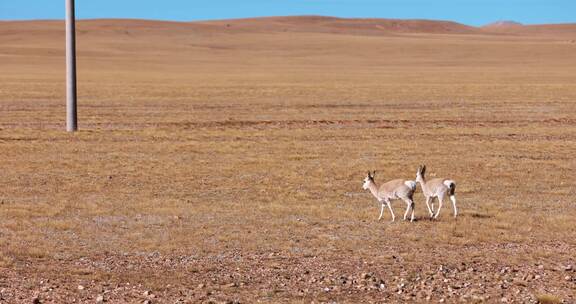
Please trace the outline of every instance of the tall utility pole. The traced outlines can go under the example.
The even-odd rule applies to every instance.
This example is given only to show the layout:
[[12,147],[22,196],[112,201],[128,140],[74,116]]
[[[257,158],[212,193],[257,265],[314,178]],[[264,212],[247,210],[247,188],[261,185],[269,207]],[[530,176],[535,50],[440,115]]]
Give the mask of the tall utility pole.
[[74,0],[66,0],[66,71],[67,111],[66,131],[73,132],[77,130],[77,99],[76,76],[76,53],[75,30],[75,11]]

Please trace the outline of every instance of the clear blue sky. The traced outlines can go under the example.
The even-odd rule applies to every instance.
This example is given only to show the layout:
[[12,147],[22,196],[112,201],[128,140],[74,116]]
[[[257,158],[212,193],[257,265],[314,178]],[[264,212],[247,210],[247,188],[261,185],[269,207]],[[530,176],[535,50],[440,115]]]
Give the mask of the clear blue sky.
[[[77,18],[134,18],[184,21],[269,16],[304,15],[320,15],[346,17],[413,18],[450,20],[472,25],[481,25],[500,20],[512,20],[528,24],[541,23],[561,23],[576,22],[576,0],[201,0],[76,0]],[[0,20],[41,19],[64,19],[64,0],[0,0]]]

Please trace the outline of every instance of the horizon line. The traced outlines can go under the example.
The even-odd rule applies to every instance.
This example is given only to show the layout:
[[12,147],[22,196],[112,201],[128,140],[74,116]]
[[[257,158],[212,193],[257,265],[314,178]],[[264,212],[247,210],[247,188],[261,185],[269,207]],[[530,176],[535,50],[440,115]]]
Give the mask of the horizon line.
[[[532,25],[553,25],[576,24],[576,21],[572,22],[544,23],[524,23],[513,20],[500,19],[481,25],[473,25],[457,21],[446,19],[414,18],[401,18],[367,17],[343,17],[324,15],[268,15],[264,16],[245,17],[235,18],[226,18],[204,19],[179,20],[169,19],[144,18],[128,17],[112,17],[90,18],[77,18],[76,21],[115,20],[129,20],[152,21],[164,22],[183,23],[205,22],[216,21],[259,19],[291,17],[313,17],[328,18],[348,20],[383,20],[426,21],[451,22],[467,26],[478,28],[500,22],[512,22],[521,25],[531,26]],[[0,22],[23,22],[46,21],[64,21],[64,18],[39,18],[37,19],[0,19]]]

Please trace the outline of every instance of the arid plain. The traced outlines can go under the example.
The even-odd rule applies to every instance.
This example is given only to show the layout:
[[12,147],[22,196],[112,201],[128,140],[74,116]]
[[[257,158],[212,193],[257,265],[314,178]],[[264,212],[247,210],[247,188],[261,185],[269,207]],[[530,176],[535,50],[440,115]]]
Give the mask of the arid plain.
[[[283,302],[369,302],[574,303],[576,299],[576,178],[576,25],[470,27],[449,22],[382,20],[351,20],[316,17],[295,17],[189,23],[125,20],[80,21],[78,25],[79,133],[65,133],[64,22],[52,21],[0,22],[0,303],[93,303],[100,300],[110,303]],[[392,178],[414,179],[419,164],[427,164],[429,175],[456,180],[460,216],[453,220],[451,206],[446,203],[438,221],[429,221],[420,188],[415,195],[417,222],[402,222],[404,202],[393,202],[398,220],[392,224],[388,213],[378,222],[379,207],[371,195],[360,188],[367,170],[375,170],[378,184]]]

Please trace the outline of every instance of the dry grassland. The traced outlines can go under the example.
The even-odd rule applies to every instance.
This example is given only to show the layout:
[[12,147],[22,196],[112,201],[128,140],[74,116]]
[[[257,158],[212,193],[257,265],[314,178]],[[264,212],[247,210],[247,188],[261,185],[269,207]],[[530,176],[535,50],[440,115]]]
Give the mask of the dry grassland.
[[[0,303],[30,303],[35,296],[43,303],[95,302],[99,294],[109,303],[139,303],[147,299],[160,303],[216,301],[265,302],[500,302],[531,303],[552,299],[573,303],[576,299],[575,159],[576,143],[576,45],[572,41],[576,31],[538,35],[474,33],[464,34],[328,32],[306,31],[306,19],[297,30],[268,30],[267,26],[244,28],[232,23],[183,24],[137,21],[83,21],[78,24],[80,133],[65,134],[63,24],[58,22],[0,22]],[[461,216],[454,220],[446,203],[438,221],[429,221],[421,190],[416,193],[416,223],[377,221],[379,206],[361,187],[366,170],[377,170],[377,183],[394,178],[414,179],[418,164],[426,163],[430,175],[455,179]],[[394,202],[397,216],[403,214],[405,203]]]

